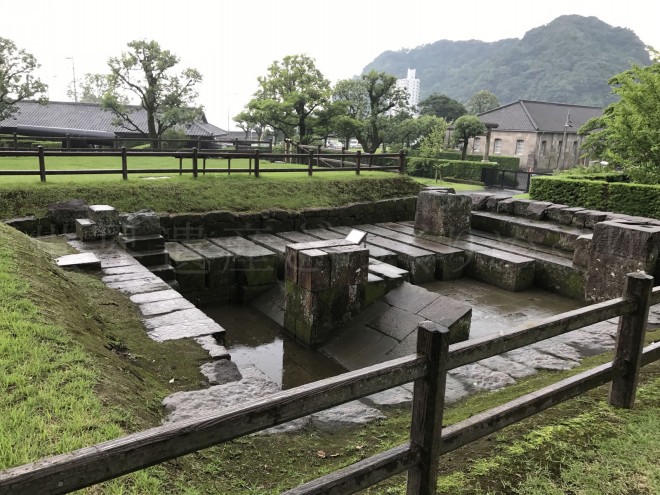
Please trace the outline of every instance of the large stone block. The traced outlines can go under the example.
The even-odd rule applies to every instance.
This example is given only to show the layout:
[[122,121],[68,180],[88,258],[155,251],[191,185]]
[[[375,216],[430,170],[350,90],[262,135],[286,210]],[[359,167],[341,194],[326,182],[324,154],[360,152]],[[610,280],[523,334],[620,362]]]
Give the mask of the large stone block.
[[600,301],[622,296],[627,273],[643,271],[651,275],[658,276],[658,257],[660,250],[660,226],[645,224],[624,223],[613,221],[604,221],[595,225],[589,253],[589,261],[585,295],[586,299],[590,301]]
[[529,258],[493,249],[484,249],[477,252],[472,252],[472,259],[464,269],[464,273],[469,276],[509,291],[521,291],[531,286],[534,279],[534,260]]
[[472,201],[469,196],[452,194],[436,191],[422,191],[418,198],[415,220],[415,229],[424,232],[451,237],[457,236],[470,230],[470,216]]
[[210,239],[210,241],[235,255],[235,271],[236,281],[239,285],[249,287],[266,286],[264,285],[275,283],[277,278],[277,257],[275,253],[244,238],[239,236],[219,238]]
[[193,240],[183,243],[184,246],[202,257],[205,269],[205,284],[207,288],[214,290],[222,288],[228,288],[234,283],[235,277],[235,268],[234,255],[206,239],[200,240]]
[[161,233],[160,217],[152,211],[147,209],[144,209],[137,212],[126,215],[121,218],[121,230],[124,235],[130,237],[135,237],[160,235]]
[[48,214],[54,231],[60,233],[75,232],[75,220],[86,218],[88,205],[83,199],[74,199],[68,201],[53,203],[47,205]]
[[120,229],[119,212],[114,207],[107,205],[92,205],[88,207],[88,218],[95,223],[98,235],[102,238],[111,238],[118,234]]
[[205,263],[203,257],[179,243],[169,242],[164,245],[169,254],[170,261],[175,268],[176,278],[182,292],[198,290],[205,286],[206,274]]
[[588,267],[589,261],[589,256],[592,238],[593,238],[593,233],[588,235],[583,235],[578,237],[575,243],[575,248],[573,258],[573,263],[575,266],[584,267],[584,268]]

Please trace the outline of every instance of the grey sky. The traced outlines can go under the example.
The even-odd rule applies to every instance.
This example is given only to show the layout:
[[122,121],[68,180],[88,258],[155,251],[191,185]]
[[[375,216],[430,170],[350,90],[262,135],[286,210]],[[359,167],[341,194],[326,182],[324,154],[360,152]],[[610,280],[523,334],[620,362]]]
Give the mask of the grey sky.
[[418,0],[334,0],[330,2],[295,0],[277,2],[267,1],[143,0],[103,2],[88,0],[34,0],[25,4],[6,1],[2,8],[2,36],[13,40],[19,46],[34,54],[42,65],[39,74],[50,87],[50,100],[66,101],[66,89],[72,80],[72,63],[67,57],[73,57],[78,80],[86,73],[106,72],[107,57],[119,55],[129,41],[136,39],[153,39],[180,57],[182,67],[195,67],[205,78],[199,89],[199,103],[205,107],[209,121],[225,129],[229,118],[240,112],[257,88],[257,77],[265,74],[270,63],[287,55],[304,53],[316,59],[317,66],[331,82],[359,74],[363,67],[383,51],[414,47],[442,39],[458,40],[475,39],[490,41],[523,36],[526,31],[566,14],[594,16],[611,25],[632,29],[644,43],[660,49],[660,2],[656,0],[580,0],[543,2],[504,0],[475,0],[469,2]]

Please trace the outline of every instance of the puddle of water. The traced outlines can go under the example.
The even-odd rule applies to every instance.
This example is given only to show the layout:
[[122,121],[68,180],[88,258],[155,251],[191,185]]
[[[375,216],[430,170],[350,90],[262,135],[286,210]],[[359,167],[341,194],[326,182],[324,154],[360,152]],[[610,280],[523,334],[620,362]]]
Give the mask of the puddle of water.
[[523,324],[533,324],[542,319],[585,306],[581,302],[537,288],[532,288],[518,292],[511,292],[471,279],[463,278],[458,280],[448,281],[435,281],[423,285],[427,290],[438,293],[456,300],[464,301],[472,306],[472,316],[470,334],[469,338],[473,339],[493,335]]
[[204,308],[205,313],[219,324],[226,330],[225,345],[233,361],[240,365],[253,364],[284,390],[340,374],[347,371],[334,361],[317,352],[310,351],[285,334],[282,328],[272,320],[248,306],[236,305],[224,305],[220,306]]

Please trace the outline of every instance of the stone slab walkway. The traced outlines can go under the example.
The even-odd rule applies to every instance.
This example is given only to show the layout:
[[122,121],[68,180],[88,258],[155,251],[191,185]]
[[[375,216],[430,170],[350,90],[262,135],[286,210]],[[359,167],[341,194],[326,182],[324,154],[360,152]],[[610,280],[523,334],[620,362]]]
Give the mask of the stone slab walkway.
[[68,241],[70,245],[86,256],[95,256],[100,262],[100,266],[103,273],[102,281],[109,287],[126,294],[136,306],[150,338],[156,341],[161,341],[185,338],[194,338],[207,351],[213,359],[228,359],[229,355],[224,347],[217,342],[215,338],[223,336],[225,330],[166,283],[113,242],[105,241],[84,242],[75,239]]

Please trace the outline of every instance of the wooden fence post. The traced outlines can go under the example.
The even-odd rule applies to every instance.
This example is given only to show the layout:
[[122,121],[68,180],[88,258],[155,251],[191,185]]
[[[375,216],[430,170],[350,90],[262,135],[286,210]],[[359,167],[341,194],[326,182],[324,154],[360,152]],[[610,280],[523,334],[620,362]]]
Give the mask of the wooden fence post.
[[123,180],[127,180],[128,176],[127,171],[127,155],[126,148],[124,145],[121,149],[122,172],[122,176]]
[[405,174],[405,152],[402,150],[400,150],[398,160],[399,174],[401,175]]
[[46,181],[45,159],[43,146],[39,145],[38,148],[38,156],[39,164],[40,176],[41,182],[46,182]]
[[69,152],[71,148],[71,144],[70,135],[68,134],[66,134],[66,148]]
[[426,377],[416,380],[414,384],[413,403],[411,425],[411,444],[418,446],[421,450],[420,463],[408,470],[407,487],[406,495],[434,495],[436,491],[438,462],[439,462],[446,379],[446,369],[448,362],[449,330],[431,321],[423,321],[418,324],[417,347],[417,353],[427,356],[429,364]]
[[361,152],[359,149],[356,153],[356,175],[360,175],[361,154]]
[[308,176],[312,176],[313,172],[313,154],[314,156],[313,150],[310,149],[309,151],[308,168]]
[[628,273],[624,293],[624,298],[637,300],[639,304],[636,311],[624,314],[620,318],[615,346],[614,367],[622,367],[623,375],[613,380],[611,384],[608,399],[609,404],[616,407],[630,409],[634,404],[645,334],[654,279],[643,272]]
[[256,149],[255,151],[254,164],[254,174],[257,179],[259,176],[259,149]]
[[181,177],[182,173],[182,165],[183,157],[181,156],[179,156],[179,174]]
[[322,149],[321,145],[317,145],[317,158],[316,163],[317,169],[320,165],[320,163],[321,147]]
[[192,159],[193,171],[193,178],[197,180],[198,174],[198,165],[197,154],[198,150],[195,146],[193,149]]
[[340,168],[342,168],[344,167],[345,159],[345,155],[347,148],[344,146],[342,146],[341,151],[341,161]]
[[14,147],[15,150],[18,150],[18,144],[17,133],[13,133]]

